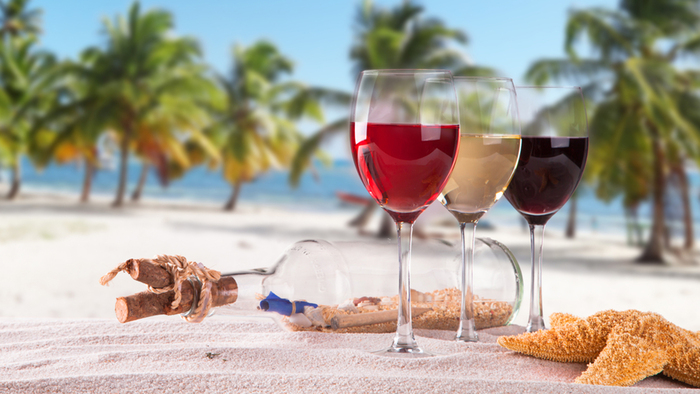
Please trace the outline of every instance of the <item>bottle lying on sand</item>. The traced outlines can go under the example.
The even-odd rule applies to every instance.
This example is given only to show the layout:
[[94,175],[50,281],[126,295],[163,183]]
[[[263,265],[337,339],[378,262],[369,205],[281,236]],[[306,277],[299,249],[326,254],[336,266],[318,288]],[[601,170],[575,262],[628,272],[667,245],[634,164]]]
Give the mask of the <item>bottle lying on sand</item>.
[[[235,303],[215,308],[216,314],[239,316],[270,316],[284,328],[293,331],[309,330],[335,332],[393,332],[396,328],[398,297],[397,292],[398,274],[395,242],[386,241],[362,242],[332,242],[320,240],[306,240],[295,243],[287,250],[277,263],[270,267],[222,274],[222,279],[233,278],[237,285],[237,298]],[[461,252],[458,245],[434,240],[417,243],[412,250],[411,275],[411,302],[413,310],[413,324],[415,328],[456,330],[459,324],[461,295],[459,288]],[[517,314],[521,303],[523,288],[522,274],[516,259],[507,247],[495,240],[483,238],[476,240],[474,272],[474,312],[476,329],[508,325]]]

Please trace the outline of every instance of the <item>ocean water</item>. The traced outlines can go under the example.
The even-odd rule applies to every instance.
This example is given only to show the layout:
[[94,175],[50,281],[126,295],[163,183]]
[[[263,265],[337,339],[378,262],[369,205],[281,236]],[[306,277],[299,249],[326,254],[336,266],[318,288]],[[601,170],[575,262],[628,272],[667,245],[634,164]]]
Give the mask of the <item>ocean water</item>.
[[[289,183],[287,171],[273,170],[259,176],[255,181],[243,184],[238,200],[276,205],[300,207],[308,209],[324,210],[337,208],[339,201],[336,195],[338,191],[368,196],[351,162],[340,160],[328,167],[316,165],[317,180],[309,171],[305,173],[298,187],[292,188]],[[189,170],[183,178],[173,181],[166,187],[161,186],[153,170],[149,173],[143,195],[147,198],[154,198],[166,200],[216,203],[225,204],[232,192],[232,186],[224,180],[220,171],[212,171],[200,166]],[[85,170],[79,165],[51,165],[41,170],[34,168],[28,161],[24,159],[22,171],[23,190],[47,191],[76,194],[80,193]],[[92,195],[115,196],[118,179],[118,171],[114,169],[100,169],[93,178]],[[128,173],[127,198],[133,190],[141,171],[141,164],[135,160],[129,162]],[[9,177],[5,171],[1,178],[6,181]]]
[[[362,184],[351,161],[337,159],[331,167],[316,165],[316,176],[306,171],[298,188],[292,188],[288,181],[288,174],[284,171],[271,171],[262,175],[252,182],[242,185],[240,201],[254,202],[298,209],[318,210],[359,209],[342,204],[335,193],[343,192],[365,197],[369,196]],[[150,173],[144,191],[144,197],[178,201],[217,203],[225,204],[232,190],[219,171],[210,171],[202,167],[195,167],[182,178],[174,181],[166,187],[161,187],[154,173]],[[618,200],[607,203],[596,199],[590,187],[580,187],[578,194],[578,209],[577,214],[578,230],[607,233],[625,233],[626,225],[622,203]],[[25,160],[23,164],[23,190],[49,191],[78,194],[82,185],[83,169],[75,165],[52,165],[40,171]],[[501,224],[512,226],[523,225],[524,221],[503,197],[490,211],[484,219],[494,226]],[[98,195],[113,196],[116,190],[118,174],[115,169],[102,169],[95,174],[92,193]],[[700,174],[696,171],[690,171],[691,197],[696,233],[700,232],[700,202],[698,195],[700,188]],[[670,194],[667,212],[672,230],[677,235],[682,229],[680,223],[681,213],[677,195]],[[568,204],[548,222],[548,228],[564,228],[569,212]],[[127,198],[133,189],[140,173],[140,163],[132,160],[129,164],[129,184],[127,190]],[[649,203],[640,207],[639,216],[643,226],[648,227],[650,215]],[[2,180],[7,181],[7,173],[2,173]]]

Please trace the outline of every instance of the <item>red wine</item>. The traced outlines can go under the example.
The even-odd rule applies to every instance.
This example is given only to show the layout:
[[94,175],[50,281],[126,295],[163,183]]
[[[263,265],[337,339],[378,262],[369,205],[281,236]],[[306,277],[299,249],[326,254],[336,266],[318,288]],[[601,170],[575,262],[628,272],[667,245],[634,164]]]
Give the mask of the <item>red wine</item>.
[[544,224],[566,203],[577,187],[584,169],[587,156],[588,144],[588,137],[542,137],[522,136],[522,147],[518,164],[510,184],[505,192],[505,196],[514,208],[520,212],[530,224]]
[[453,168],[459,143],[459,125],[454,125],[382,124],[352,122],[350,135],[353,159],[361,180],[372,197],[398,222],[412,223],[428,205],[434,201],[442,189]]

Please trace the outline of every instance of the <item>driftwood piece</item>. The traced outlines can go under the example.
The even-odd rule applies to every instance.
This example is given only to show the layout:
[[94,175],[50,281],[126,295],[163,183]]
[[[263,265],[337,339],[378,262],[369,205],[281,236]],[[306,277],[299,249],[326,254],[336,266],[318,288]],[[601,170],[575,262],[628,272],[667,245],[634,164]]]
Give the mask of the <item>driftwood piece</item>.
[[[385,323],[394,321],[398,319],[398,309],[375,312],[362,313],[343,315],[336,315],[331,320],[331,327],[336,330],[343,328],[354,327],[380,323]],[[431,308],[422,308],[414,307],[412,310],[412,316],[418,316],[426,312],[431,310]]]
[[169,286],[173,283],[172,278],[166,269],[148,259],[131,259],[126,262],[126,270],[133,279],[151,286],[155,288],[161,288]]
[[[190,281],[187,280],[182,283],[181,290],[181,301],[177,308],[171,307],[175,291],[169,291],[159,294],[148,291],[141,292],[130,296],[117,298],[115,306],[115,313],[119,322],[124,323],[152,316],[181,314],[190,310],[194,299],[194,289]],[[212,306],[215,307],[221,306],[235,302],[238,295],[238,287],[234,277],[222,277],[219,281],[212,284],[211,295]],[[153,279],[153,276],[147,276],[148,280]],[[140,268],[145,267],[141,263]]]

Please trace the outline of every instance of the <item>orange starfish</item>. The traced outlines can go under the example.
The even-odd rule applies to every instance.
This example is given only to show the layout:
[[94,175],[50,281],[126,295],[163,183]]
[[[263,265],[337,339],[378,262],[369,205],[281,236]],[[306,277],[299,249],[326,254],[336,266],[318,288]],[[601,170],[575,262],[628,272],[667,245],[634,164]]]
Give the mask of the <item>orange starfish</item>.
[[662,371],[664,375],[700,388],[700,333],[683,329],[669,322],[656,313],[647,313],[631,310],[620,312],[609,310],[597,313],[585,319],[579,318],[569,314],[557,313],[551,315],[551,329],[507,337],[500,337],[497,342],[505,348],[536,357],[561,362],[585,362],[590,363],[587,370],[575,380],[576,383],[623,386],[628,386]]

